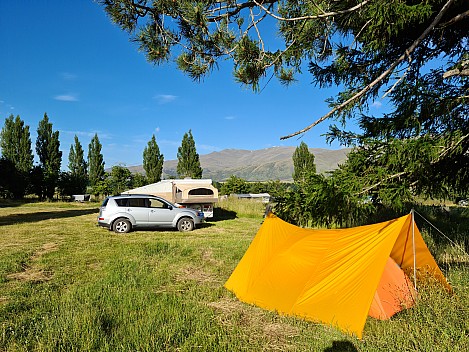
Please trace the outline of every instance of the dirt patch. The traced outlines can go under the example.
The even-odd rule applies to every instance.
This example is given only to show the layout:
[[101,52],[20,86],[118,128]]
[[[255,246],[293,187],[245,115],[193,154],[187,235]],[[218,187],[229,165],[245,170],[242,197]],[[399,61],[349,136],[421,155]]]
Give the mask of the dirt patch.
[[35,262],[41,257],[45,254],[51,252],[58,250],[59,246],[56,242],[49,242],[51,243],[46,243],[39,249],[33,253],[29,260],[30,264],[26,264],[21,272],[14,273],[7,275],[7,278],[11,280],[27,281],[30,282],[38,283],[47,281],[51,279],[53,275],[53,271],[47,271],[40,269],[35,266]]
[[38,250],[32,255],[30,259],[33,261],[38,259],[39,258],[43,255],[47,253],[52,252],[58,250],[59,246],[58,244],[54,242],[49,242],[51,243],[46,243]]
[[217,280],[214,275],[212,275],[204,271],[200,268],[197,268],[192,266],[188,266],[183,268],[177,273],[176,278],[177,281],[194,281],[202,283],[213,282],[217,282]]
[[24,271],[7,275],[7,278],[13,280],[25,281],[38,283],[47,281],[51,279],[53,275],[53,273],[49,271],[45,271],[33,267],[29,268],[26,268]]
[[226,298],[224,298],[216,302],[209,302],[208,305],[209,306],[218,310],[219,310],[224,313],[231,313],[237,311],[242,311],[246,310],[245,304],[237,300]]
[[215,259],[213,255],[213,250],[210,248],[206,249],[202,252],[202,257],[203,261],[208,263],[218,265],[221,263],[220,260]]
[[265,340],[265,350],[277,350],[282,351],[291,350],[293,346],[290,340],[300,335],[300,330],[290,324],[279,322],[272,322],[272,318],[269,313],[261,309],[244,303],[234,299],[224,298],[216,302],[211,302],[207,304],[210,307],[214,308],[218,314],[216,316],[217,320],[224,326],[232,326],[243,327],[242,331],[246,333],[248,341],[251,339],[256,340],[258,335],[263,335]]
[[290,325],[286,324],[278,323],[273,323],[265,325],[263,329],[266,334],[275,337],[286,337],[290,338],[294,337],[299,336],[299,329]]

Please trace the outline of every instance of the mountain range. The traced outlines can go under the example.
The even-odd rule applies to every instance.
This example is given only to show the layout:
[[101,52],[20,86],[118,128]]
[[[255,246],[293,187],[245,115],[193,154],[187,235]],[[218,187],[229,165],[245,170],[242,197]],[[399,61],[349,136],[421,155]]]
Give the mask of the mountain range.
[[[227,149],[209,154],[200,155],[200,162],[203,169],[203,178],[208,178],[218,181],[224,181],[232,175],[236,176],[248,181],[264,181],[271,180],[292,181],[293,165],[292,155],[297,147],[272,147],[267,149],[255,150]],[[316,167],[318,173],[323,173],[336,169],[338,165],[344,162],[350,149],[346,148],[337,150],[310,148],[309,151],[314,154]],[[163,179],[177,176],[177,160],[169,160],[164,162],[163,169]],[[144,173],[143,165],[129,167],[130,171],[134,173]]]

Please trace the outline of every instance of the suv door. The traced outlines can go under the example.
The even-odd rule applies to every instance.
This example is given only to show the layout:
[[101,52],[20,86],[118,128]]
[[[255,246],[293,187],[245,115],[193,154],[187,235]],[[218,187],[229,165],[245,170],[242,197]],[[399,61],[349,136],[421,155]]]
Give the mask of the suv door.
[[129,214],[133,216],[136,222],[136,225],[144,225],[148,224],[149,218],[149,209],[147,206],[147,198],[136,198],[132,197],[127,199],[127,203],[126,210]]
[[167,203],[161,200],[153,198],[148,199],[149,205],[148,203],[149,209],[149,224],[156,226],[171,226],[176,213],[171,206]]

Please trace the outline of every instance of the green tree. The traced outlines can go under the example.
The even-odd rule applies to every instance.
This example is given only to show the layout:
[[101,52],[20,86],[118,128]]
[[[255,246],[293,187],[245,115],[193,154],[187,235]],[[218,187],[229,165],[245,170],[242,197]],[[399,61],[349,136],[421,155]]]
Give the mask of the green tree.
[[23,197],[27,186],[24,172],[19,171],[11,160],[1,157],[0,160],[0,196],[4,198],[13,198],[18,199]]
[[71,145],[69,155],[69,162],[68,166],[70,171],[70,175],[71,181],[70,180],[71,187],[70,191],[74,193],[71,194],[82,194],[86,192],[87,182],[88,184],[87,164],[84,157],[84,151],[80,142],[77,136],[75,134],[74,139],[74,144]]
[[110,180],[107,173],[106,173],[103,180],[99,180],[95,185],[93,188],[93,192],[97,195],[102,195],[107,196],[113,193],[111,186]]
[[306,173],[316,173],[316,166],[314,162],[315,159],[314,154],[309,152],[309,149],[306,143],[302,141],[298,147],[296,148],[294,153],[292,157],[293,161],[294,168],[293,177],[294,181],[298,183],[304,182]]
[[131,187],[134,188],[142,187],[143,186],[149,184],[146,177],[143,174],[139,173],[134,173],[136,174],[132,174],[131,179],[132,177],[132,182]]
[[43,168],[39,165],[34,165],[29,175],[29,187],[28,191],[32,194],[36,195],[41,199],[45,198],[45,183],[44,172]]
[[202,173],[203,171],[200,164],[199,155],[196,151],[195,141],[194,140],[190,129],[189,132],[184,134],[181,145],[178,149],[177,158],[178,158],[177,171],[178,176],[181,178],[189,177],[194,179],[198,179],[202,178]]
[[[16,198],[22,198],[26,192],[29,180],[28,179],[29,173],[33,166],[33,156],[31,146],[31,142],[29,126],[25,126],[19,115],[15,117],[12,115],[5,120],[5,124],[0,133],[0,147],[2,151],[2,157],[4,161],[4,173],[9,173],[4,175],[3,180],[3,184],[4,194],[8,194]],[[10,171],[6,172],[7,168]]]
[[156,142],[156,138],[153,134],[151,139],[148,143],[147,147],[145,147],[143,154],[143,167],[146,173],[146,176],[148,183],[155,183],[160,181],[161,179],[163,169],[164,157],[160,152],[159,148]]
[[132,184],[132,180],[131,173],[129,169],[123,166],[113,166],[107,180],[109,184],[110,191],[114,194],[119,194],[124,191],[129,189]]
[[277,195],[274,210],[277,215],[286,221],[302,226],[317,226],[321,227],[344,226],[350,227],[360,225],[366,222],[367,216],[375,210],[371,204],[362,204],[356,194],[355,189],[351,186],[349,181],[334,175],[327,177],[323,175],[310,172],[304,173],[304,180],[301,184],[297,184],[282,194]]
[[250,187],[247,181],[234,175],[231,175],[229,179],[222,183],[221,188],[221,194],[227,195],[234,194],[245,194],[249,192]]
[[59,131],[53,131],[52,126],[46,113],[45,113],[43,118],[39,123],[37,131],[36,150],[40,162],[40,166],[43,170],[44,180],[44,196],[49,199],[53,198],[59,177],[62,158],[62,153],[60,150]]
[[97,134],[95,134],[91,141],[89,145],[88,154],[88,169],[89,181],[90,185],[93,189],[93,191],[96,196],[100,194],[96,187],[99,182],[104,180],[105,172],[104,165],[105,165],[103,156],[101,152],[102,146],[100,142]]
[[[232,61],[235,80],[258,91],[263,80],[270,80],[273,74],[282,84],[291,84],[307,65],[313,83],[321,88],[338,87],[338,94],[327,101],[331,110],[323,116],[318,116],[308,126],[286,135],[282,139],[302,134],[325,120],[332,119],[339,121],[339,126],[331,125],[327,138],[364,149],[369,156],[370,172],[376,170],[373,163],[386,148],[370,149],[366,143],[386,145],[397,139],[410,143],[405,149],[418,145],[412,141],[421,138],[429,140],[439,153],[424,156],[428,159],[405,158],[400,161],[406,171],[399,177],[416,186],[430,182],[436,185],[444,183],[444,188],[459,193],[469,182],[469,166],[469,106],[468,101],[469,53],[467,45],[467,29],[469,25],[469,5],[467,0],[377,0],[257,1],[155,1],[100,0],[111,19],[130,34],[151,63],[162,64],[174,59],[180,69],[196,81],[213,71],[220,61],[227,59]],[[376,103],[387,104],[388,113],[373,115],[370,106]],[[380,186],[397,177],[391,172],[380,175],[369,175],[373,179],[380,177]],[[362,132],[357,133],[346,130],[345,123],[350,119],[358,123]],[[414,165],[420,163],[426,165],[429,177],[418,172]],[[280,40],[271,40],[271,34],[275,29]],[[419,154],[415,148],[411,154]]]
[[33,163],[33,156],[31,146],[31,141],[29,127],[24,125],[24,121],[20,119],[19,115],[15,118],[11,114],[10,117],[5,120],[5,124],[0,134],[0,147],[2,150],[2,154],[5,159],[11,160],[17,169],[22,172],[27,173],[32,169]]

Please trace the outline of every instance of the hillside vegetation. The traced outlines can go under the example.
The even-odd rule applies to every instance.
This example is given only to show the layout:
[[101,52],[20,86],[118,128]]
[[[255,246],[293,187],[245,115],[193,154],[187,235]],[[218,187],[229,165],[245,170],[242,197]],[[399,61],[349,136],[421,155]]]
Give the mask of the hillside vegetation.
[[[362,341],[330,327],[276,314],[239,302],[223,285],[241,258],[262,223],[263,206],[258,203],[229,201],[220,203],[216,211],[216,218],[201,228],[189,233],[170,231],[137,231],[121,236],[96,226],[98,203],[0,203],[0,224],[2,231],[0,241],[0,351],[274,351],[464,351],[469,344],[469,290],[468,259],[456,253],[446,240],[433,241],[431,248],[439,250],[437,258],[454,290],[452,295],[438,287],[420,286],[418,305],[384,322],[368,318]],[[467,213],[459,213],[458,231],[467,233],[469,222]]]

